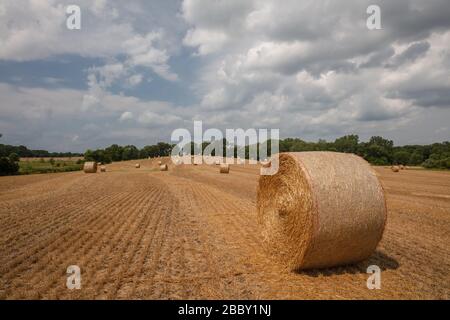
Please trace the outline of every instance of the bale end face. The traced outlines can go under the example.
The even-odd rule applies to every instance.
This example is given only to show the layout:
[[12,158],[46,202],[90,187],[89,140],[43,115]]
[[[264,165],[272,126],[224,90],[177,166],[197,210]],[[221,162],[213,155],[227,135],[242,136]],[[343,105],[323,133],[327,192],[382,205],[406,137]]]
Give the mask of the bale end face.
[[274,176],[260,176],[257,194],[258,217],[265,246],[269,253],[290,270],[330,267],[357,262],[365,259],[373,253],[383,234],[386,218],[386,207],[383,191],[377,177],[368,163],[361,158],[354,155],[329,152],[301,152],[279,154],[279,170]]
[[140,164],[135,164],[135,168],[140,168]]

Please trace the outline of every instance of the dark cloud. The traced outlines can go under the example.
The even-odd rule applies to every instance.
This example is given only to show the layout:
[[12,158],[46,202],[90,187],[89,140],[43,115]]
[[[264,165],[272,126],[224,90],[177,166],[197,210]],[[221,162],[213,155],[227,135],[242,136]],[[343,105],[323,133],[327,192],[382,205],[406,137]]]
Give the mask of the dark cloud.
[[431,107],[450,108],[450,86],[435,86],[437,87],[421,88],[416,88],[412,90],[406,88],[395,92],[391,92],[389,96],[396,99],[400,99],[412,101],[416,105],[422,107]]
[[364,68],[379,67],[383,65],[389,59],[395,54],[395,49],[391,46],[387,47],[380,50],[381,51],[377,51],[369,55],[369,60],[366,62],[361,64],[359,68]]
[[450,29],[450,2],[447,0],[438,0],[422,1],[400,0],[394,1],[384,0],[379,2],[382,12],[382,21],[383,27],[388,31],[390,40],[404,42],[406,43],[419,41],[429,37],[431,33],[444,31]]
[[400,66],[405,63],[409,63],[413,62],[417,59],[425,55],[426,53],[430,48],[430,44],[426,41],[421,41],[423,42],[414,43],[409,46],[405,51],[396,56],[391,59],[391,62],[386,63],[386,67],[392,67],[397,68]]

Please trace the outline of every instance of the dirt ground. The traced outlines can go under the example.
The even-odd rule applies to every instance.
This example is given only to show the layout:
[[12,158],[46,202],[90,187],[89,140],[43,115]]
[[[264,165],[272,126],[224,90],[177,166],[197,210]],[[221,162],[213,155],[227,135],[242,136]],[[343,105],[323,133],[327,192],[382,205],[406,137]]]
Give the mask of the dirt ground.
[[[302,272],[290,272],[281,268],[266,255],[261,245],[255,211],[256,189],[259,169],[255,166],[232,166],[229,175],[219,174],[217,166],[169,166],[169,172],[157,171],[156,160],[141,160],[141,169],[133,167],[137,161],[109,164],[106,173],[86,174],[81,172],[11,177],[0,177],[0,299],[11,299],[259,299],[450,299],[450,172],[407,170],[395,173],[385,168],[375,168],[386,191],[388,211],[388,220],[383,239],[373,256],[357,265]],[[367,278],[366,267],[376,263],[381,269],[381,290],[369,290],[366,285]],[[66,286],[68,265],[78,265],[81,269],[81,290],[68,290]]]

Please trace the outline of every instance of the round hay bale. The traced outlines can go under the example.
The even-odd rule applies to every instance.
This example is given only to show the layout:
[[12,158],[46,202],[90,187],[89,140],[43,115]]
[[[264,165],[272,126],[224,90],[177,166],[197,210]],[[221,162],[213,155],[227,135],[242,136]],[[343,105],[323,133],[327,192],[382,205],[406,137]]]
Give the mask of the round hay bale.
[[162,161],[158,161],[158,165],[162,165]]
[[230,166],[227,164],[220,164],[220,173],[223,174],[228,174],[230,170]]
[[85,162],[83,167],[83,171],[86,173],[96,173],[97,171],[97,163],[95,162]]
[[399,172],[400,168],[399,166],[392,166],[391,169],[393,172]]
[[260,175],[257,197],[258,220],[262,230],[263,241],[269,252],[279,261],[291,270],[330,267],[352,263],[366,259],[373,253],[383,234],[386,220],[386,205],[382,187],[370,165],[364,160],[356,155],[330,152],[299,152],[279,154],[279,170],[275,175]]
[[168,167],[167,164],[164,164],[160,166],[160,171],[168,171]]
[[106,167],[102,165],[100,168],[101,173],[102,172],[106,172]]
[[403,165],[399,165],[400,170],[404,170],[405,168],[405,166]]
[[138,162],[136,165],[135,163],[135,168],[140,168],[140,164]]

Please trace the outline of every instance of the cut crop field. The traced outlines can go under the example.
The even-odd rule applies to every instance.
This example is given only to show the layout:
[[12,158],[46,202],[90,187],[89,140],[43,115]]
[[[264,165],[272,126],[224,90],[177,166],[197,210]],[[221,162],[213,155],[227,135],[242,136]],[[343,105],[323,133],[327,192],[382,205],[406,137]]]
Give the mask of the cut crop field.
[[[450,299],[450,172],[405,169],[396,174],[388,168],[376,167],[376,171],[386,192],[388,219],[383,238],[375,253],[367,260],[355,265],[297,272],[288,271],[270,258],[263,249],[256,217],[256,191],[259,169],[256,165],[231,165],[230,174],[219,174],[219,166],[189,165],[174,166],[167,158],[162,163],[169,163],[169,171],[161,172],[155,160],[139,160],[140,168],[135,168],[136,161],[114,163],[106,166],[106,173],[88,174],[77,172],[8,177],[0,177],[0,299],[281,299]],[[70,290],[66,287],[67,269],[71,264],[81,267],[81,290]],[[366,272],[368,265],[378,265],[381,269],[381,290],[368,290],[366,283],[369,276]]]

